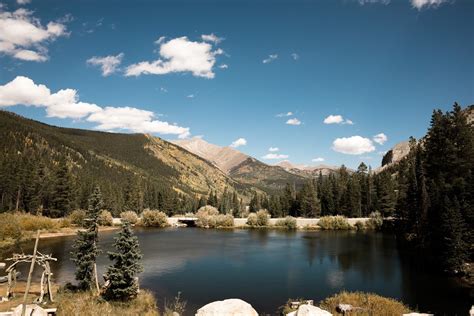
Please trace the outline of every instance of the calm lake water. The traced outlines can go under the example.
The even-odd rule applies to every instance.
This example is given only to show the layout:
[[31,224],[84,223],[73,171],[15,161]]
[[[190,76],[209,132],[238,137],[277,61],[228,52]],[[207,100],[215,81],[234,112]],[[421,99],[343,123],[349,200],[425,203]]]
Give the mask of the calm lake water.
[[[467,315],[473,301],[469,294],[469,289],[463,287],[453,279],[430,274],[428,267],[418,263],[414,255],[401,255],[397,249],[393,235],[378,233],[332,232],[297,232],[254,230],[204,230],[196,228],[176,229],[136,229],[144,256],[143,263],[145,272],[140,276],[141,286],[155,292],[161,308],[164,298],[171,300],[180,291],[187,304],[188,315],[193,315],[198,308],[210,302],[228,298],[240,298],[250,303],[259,313],[276,314],[276,310],[290,298],[302,297],[318,301],[343,290],[371,292],[401,300],[405,303],[424,312],[433,312],[439,315]],[[52,267],[57,282],[73,281],[74,266],[69,257],[74,236],[41,240],[39,250],[44,253],[51,253],[60,260]],[[114,232],[101,234],[101,249],[110,250],[113,242]],[[109,263],[104,253],[98,263],[101,274]]]

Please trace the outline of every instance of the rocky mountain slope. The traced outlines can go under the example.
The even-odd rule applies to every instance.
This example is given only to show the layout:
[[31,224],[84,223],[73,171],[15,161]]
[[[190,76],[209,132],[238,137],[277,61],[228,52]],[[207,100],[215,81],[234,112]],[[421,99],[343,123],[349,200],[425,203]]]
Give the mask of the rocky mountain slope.
[[279,166],[268,165],[233,148],[229,147],[221,147],[207,142],[201,138],[194,138],[190,139],[173,141],[174,143],[195,154],[207,160],[216,166],[228,175],[232,179],[244,185],[255,187],[267,192],[275,192],[281,189],[288,183],[294,184],[298,186],[302,185],[310,174],[306,173],[299,174],[295,172],[290,172]]
[[293,164],[289,160],[285,160],[276,164],[276,166],[279,166],[287,171],[297,175],[306,176],[312,177],[317,176],[321,173],[324,176],[326,176],[337,171],[339,167],[321,164],[314,166],[309,165]]

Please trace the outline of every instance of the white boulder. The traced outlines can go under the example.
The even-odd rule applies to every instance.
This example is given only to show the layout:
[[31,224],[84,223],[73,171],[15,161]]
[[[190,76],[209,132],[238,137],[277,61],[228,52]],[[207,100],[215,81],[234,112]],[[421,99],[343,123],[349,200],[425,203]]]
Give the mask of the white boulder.
[[196,316],[258,316],[258,314],[252,306],[246,302],[242,300],[238,299],[228,299],[228,300],[212,302],[202,307],[197,311]]
[[434,314],[420,313],[411,313],[407,314],[403,314],[403,316],[434,316]]
[[333,315],[329,312],[315,306],[314,306],[307,304],[303,304],[305,305],[300,305],[296,313],[296,316],[331,316]]
[[[26,311],[25,315],[32,316],[46,316],[48,315],[47,311],[40,307],[40,306],[33,304],[26,306]],[[22,311],[23,305],[21,304],[14,309],[12,315],[15,316],[20,316],[22,315]]]

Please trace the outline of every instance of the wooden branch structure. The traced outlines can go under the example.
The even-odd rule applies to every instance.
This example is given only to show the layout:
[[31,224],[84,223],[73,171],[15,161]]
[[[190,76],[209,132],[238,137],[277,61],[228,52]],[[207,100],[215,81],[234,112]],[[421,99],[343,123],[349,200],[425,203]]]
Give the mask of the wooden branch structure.
[[[8,283],[6,295],[6,299],[9,299],[13,297],[13,289],[16,285],[17,267],[20,264],[28,263],[31,265],[30,274],[27,281],[31,281],[31,275],[34,265],[38,265],[43,268],[43,272],[41,276],[40,291],[40,296],[34,301],[37,303],[42,303],[44,299],[45,294],[47,293],[50,302],[54,302],[51,280],[53,274],[51,271],[50,262],[57,261],[57,258],[53,258],[52,255],[45,255],[38,251],[37,251],[32,255],[19,254],[15,254],[10,258],[5,260],[14,262],[5,270],[8,274]],[[25,296],[27,295],[29,288],[28,284],[25,292]]]

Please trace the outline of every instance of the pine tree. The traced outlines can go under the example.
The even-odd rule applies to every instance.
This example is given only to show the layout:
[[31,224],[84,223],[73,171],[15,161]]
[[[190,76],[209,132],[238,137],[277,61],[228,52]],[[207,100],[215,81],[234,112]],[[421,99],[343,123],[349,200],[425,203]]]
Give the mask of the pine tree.
[[319,216],[321,212],[321,204],[317,196],[316,187],[315,189],[313,181],[308,181],[303,187],[299,195],[299,215],[310,218]]
[[97,186],[90,198],[87,213],[86,226],[84,231],[78,231],[76,240],[73,246],[72,259],[76,266],[75,278],[79,282],[78,287],[83,290],[92,290],[97,284],[97,276],[96,261],[100,251],[98,247],[98,220],[101,208],[102,208],[102,198],[100,188]]
[[113,261],[112,265],[108,267],[105,278],[109,283],[105,291],[104,296],[107,300],[120,301],[127,301],[136,297],[138,294],[139,285],[136,277],[143,269],[140,263],[142,256],[140,251],[138,239],[133,232],[130,223],[125,221],[122,225],[122,228],[115,240],[114,246],[117,252],[108,252],[109,259]]
[[69,168],[65,159],[60,159],[55,176],[55,181],[52,194],[52,209],[50,213],[54,217],[61,217],[67,215],[71,209],[73,191]]

